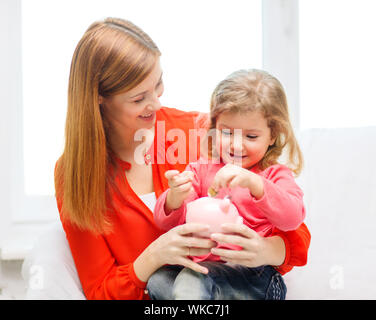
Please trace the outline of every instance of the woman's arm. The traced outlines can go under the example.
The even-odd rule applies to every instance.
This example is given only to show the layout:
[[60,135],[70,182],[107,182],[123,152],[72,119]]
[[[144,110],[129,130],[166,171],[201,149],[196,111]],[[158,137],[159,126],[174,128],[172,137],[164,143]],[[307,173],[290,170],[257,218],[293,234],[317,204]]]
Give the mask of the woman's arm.
[[185,224],[172,229],[155,240],[133,261],[125,264],[119,265],[115,259],[104,237],[80,230],[65,221],[63,225],[82,286],[87,299],[100,300],[108,299],[115,300],[137,300],[148,299],[145,291],[146,283],[151,274],[160,267],[166,264],[179,264],[192,269],[198,272],[207,273],[207,269],[187,258],[188,255],[200,255],[209,253],[211,248],[216,245],[213,241],[206,239],[195,238],[189,235],[194,232],[206,231],[208,227],[204,225],[194,224]]
[[250,267],[257,267],[263,265],[270,265],[277,266],[282,264],[285,259],[285,245],[283,240],[280,236],[263,237],[253,230],[245,225],[233,224],[224,224],[222,227],[224,233],[212,234],[211,238],[215,241],[222,243],[230,243],[242,247],[242,250],[234,250],[214,248],[210,251],[214,254],[220,256],[221,259],[225,261]]
[[306,226],[303,223],[297,230],[286,232],[276,229],[271,236],[265,238],[260,236],[253,230],[244,225],[232,224],[222,226],[225,233],[235,233],[233,234],[213,234],[211,238],[215,241],[240,245],[243,249],[239,251],[215,248],[211,250],[212,253],[220,256],[225,261],[236,263],[251,267],[257,267],[263,265],[273,265],[281,274],[285,274],[295,266],[301,266],[306,264],[308,250],[310,242],[310,234]]
[[206,274],[208,272],[207,268],[201,266],[187,257],[190,256],[196,256],[208,254],[212,248],[217,244],[209,239],[207,239],[192,237],[191,234],[196,232],[207,231],[210,227],[200,224],[189,223],[175,227],[161,236],[149,245],[135,261],[134,264],[134,269],[136,274],[139,279],[146,282],[153,272],[165,264],[178,264],[189,268],[195,271]]
[[65,220],[63,225],[70,248],[84,293],[87,299],[94,300],[120,299],[125,300],[129,299],[136,300],[146,299],[147,297],[144,291],[146,284],[136,276],[132,262],[120,265],[116,261],[104,237],[100,235],[96,236],[92,232],[80,230]]
[[273,231],[271,236],[278,236],[283,239],[285,246],[286,252],[286,256],[284,262],[276,268],[282,275],[288,272],[295,266],[303,266],[307,263],[308,251],[310,245],[311,235],[306,225],[303,222],[298,229],[292,231],[284,232],[276,228]]

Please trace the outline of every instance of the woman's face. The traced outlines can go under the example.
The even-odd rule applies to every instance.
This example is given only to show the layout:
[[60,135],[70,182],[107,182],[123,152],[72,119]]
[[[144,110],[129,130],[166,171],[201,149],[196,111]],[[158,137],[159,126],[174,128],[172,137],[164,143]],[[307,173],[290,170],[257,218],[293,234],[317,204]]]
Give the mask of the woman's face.
[[127,92],[106,98],[100,97],[100,104],[104,105],[104,111],[106,119],[109,123],[111,132],[117,134],[133,134],[139,129],[152,129],[156,120],[156,113],[161,107],[159,98],[163,93],[164,88],[162,78],[162,70],[158,59],[153,70],[139,85]]

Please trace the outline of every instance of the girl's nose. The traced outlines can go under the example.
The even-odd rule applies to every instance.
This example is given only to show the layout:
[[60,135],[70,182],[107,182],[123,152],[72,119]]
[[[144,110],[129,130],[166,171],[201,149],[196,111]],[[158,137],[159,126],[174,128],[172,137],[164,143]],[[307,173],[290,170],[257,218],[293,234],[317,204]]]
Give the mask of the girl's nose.
[[243,137],[240,129],[240,131],[241,132],[236,132],[239,131],[238,129],[235,129],[234,132],[233,138],[231,142],[231,148],[233,149],[234,153],[240,154],[240,156],[243,152],[243,147],[244,149],[243,142]]

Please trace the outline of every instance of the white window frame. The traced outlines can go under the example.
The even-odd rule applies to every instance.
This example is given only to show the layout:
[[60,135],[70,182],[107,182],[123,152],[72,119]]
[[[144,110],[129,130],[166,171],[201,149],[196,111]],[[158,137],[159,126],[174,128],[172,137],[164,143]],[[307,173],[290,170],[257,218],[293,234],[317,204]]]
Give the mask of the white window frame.
[[[21,41],[21,0],[0,0],[0,42],[3,49],[0,53],[0,69],[2,73],[0,80],[0,106],[1,110],[0,127],[0,145],[2,150],[0,160],[0,230],[0,259],[21,259],[26,252],[24,247],[15,254],[8,250],[6,246],[13,243],[12,236],[26,235],[22,241],[27,242],[28,237],[23,230],[31,230],[26,234],[32,234],[33,226],[35,230],[58,219],[55,197],[51,196],[26,196],[24,191],[23,152],[23,131]],[[262,8],[263,30],[263,68],[273,74],[281,80],[287,93],[291,112],[291,117],[295,128],[299,128],[298,61],[298,0],[263,0]],[[36,212],[35,209],[42,213],[38,219],[28,217],[28,212]]]
[[299,8],[298,4],[299,0],[263,0],[263,68],[280,80],[286,92],[289,108],[291,121],[295,130],[300,130],[299,97]]

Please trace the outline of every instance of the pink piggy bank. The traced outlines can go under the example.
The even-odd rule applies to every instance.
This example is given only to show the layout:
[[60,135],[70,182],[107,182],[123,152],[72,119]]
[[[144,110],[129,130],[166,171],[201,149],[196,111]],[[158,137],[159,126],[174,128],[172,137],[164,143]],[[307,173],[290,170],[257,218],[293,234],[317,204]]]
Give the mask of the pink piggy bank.
[[200,232],[194,235],[201,237],[209,238],[212,233],[218,233],[222,232],[221,225],[225,223],[236,223],[240,224],[243,223],[243,220],[234,204],[227,198],[221,199],[210,197],[203,197],[198,199],[187,204],[186,219],[186,223],[199,223],[206,224],[210,226],[209,232]]

